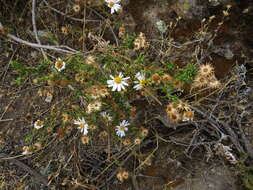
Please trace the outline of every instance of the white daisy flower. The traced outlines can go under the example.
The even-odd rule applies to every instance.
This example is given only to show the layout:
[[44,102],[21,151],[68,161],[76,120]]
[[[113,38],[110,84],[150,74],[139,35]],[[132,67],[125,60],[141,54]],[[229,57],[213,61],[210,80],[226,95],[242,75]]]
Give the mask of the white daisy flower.
[[88,133],[88,129],[89,127],[84,118],[79,118],[73,122],[75,123],[73,124],[79,125],[78,128],[79,129],[80,129],[82,134],[85,135],[89,134]]
[[54,66],[57,70],[57,71],[61,72],[64,68],[65,70],[66,64],[66,63],[59,58],[58,58],[55,63]]
[[114,77],[111,74],[110,76],[112,80],[107,80],[108,87],[112,87],[112,91],[118,90],[117,91],[125,90],[125,86],[128,86],[127,82],[125,81],[131,77],[125,77],[125,79],[122,73],[119,73],[119,75]]
[[116,132],[116,134],[120,137],[122,137],[126,135],[125,132],[126,131],[128,131],[127,125],[128,127],[130,124],[128,121],[124,120],[118,125],[120,126],[116,126],[116,130],[115,128]]
[[145,74],[143,73],[138,72],[135,76],[138,80],[139,81],[135,81],[133,82],[137,84],[133,87],[133,88],[137,90],[139,90],[143,88],[146,84],[147,81],[145,77]]
[[106,112],[102,112],[101,115],[103,119],[107,122],[112,121],[112,117]]
[[116,12],[121,9],[121,5],[119,4],[121,0],[105,0],[105,2],[106,2],[108,7],[111,8],[111,13],[112,15],[115,11]]
[[44,122],[43,122],[39,120],[37,120],[34,124],[34,128],[37,129],[39,129],[44,127]]

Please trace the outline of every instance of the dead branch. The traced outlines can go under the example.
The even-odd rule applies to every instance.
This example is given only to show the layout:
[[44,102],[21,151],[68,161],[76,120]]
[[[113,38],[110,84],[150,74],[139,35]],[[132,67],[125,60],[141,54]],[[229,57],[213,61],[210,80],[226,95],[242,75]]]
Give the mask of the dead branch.
[[[38,36],[37,28],[36,23],[36,0],[33,0],[32,3],[32,19],[33,31],[35,35],[35,38],[38,44],[41,45],[41,42]],[[46,53],[44,52],[43,48],[40,48],[41,51],[44,58],[47,59]]]

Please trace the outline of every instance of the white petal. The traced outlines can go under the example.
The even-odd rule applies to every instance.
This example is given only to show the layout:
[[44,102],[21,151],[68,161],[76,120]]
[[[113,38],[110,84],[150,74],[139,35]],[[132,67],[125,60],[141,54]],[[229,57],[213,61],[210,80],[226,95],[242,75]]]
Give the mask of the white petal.
[[114,8],[111,8],[111,14],[114,14],[115,11]]
[[121,91],[121,89],[122,85],[120,84],[118,85],[117,86],[117,91]]
[[129,86],[127,85],[129,84],[124,81],[121,82],[121,83],[126,86]]
[[115,91],[117,89],[117,85],[115,84],[112,89],[112,91]]
[[116,3],[113,7],[115,11],[118,11],[121,7],[121,5],[117,4]]
[[113,84],[115,82],[112,80],[107,80],[107,84]]

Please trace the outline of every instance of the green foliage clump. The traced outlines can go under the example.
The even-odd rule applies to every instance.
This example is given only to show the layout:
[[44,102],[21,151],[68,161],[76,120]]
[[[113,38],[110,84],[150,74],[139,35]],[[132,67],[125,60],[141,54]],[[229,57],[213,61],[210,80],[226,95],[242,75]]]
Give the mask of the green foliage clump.
[[180,69],[176,72],[175,77],[176,79],[182,82],[187,83],[191,82],[196,75],[197,75],[198,71],[198,69],[195,64],[187,64],[186,66]]

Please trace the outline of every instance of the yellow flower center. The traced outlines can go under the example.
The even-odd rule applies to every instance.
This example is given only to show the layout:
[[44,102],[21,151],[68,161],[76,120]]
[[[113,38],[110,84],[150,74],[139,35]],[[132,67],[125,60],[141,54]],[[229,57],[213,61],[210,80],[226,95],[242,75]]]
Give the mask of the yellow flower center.
[[112,7],[116,4],[113,2],[109,2],[108,5],[110,7]]
[[121,77],[117,76],[119,77],[115,77],[114,80],[115,83],[120,84],[122,80]]
[[37,121],[36,124],[38,126],[42,126],[43,124],[43,122],[41,121]]
[[122,126],[118,126],[118,130],[120,131],[124,131],[125,129],[126,128]]
[[145,86],[146,82],[146,80],[140,80],[140,84],[141,86]]
[[55,64],[56,67],[59,68],[63,67],[63,63],[61,61],[57,61]]
[[82,129],[84,128],[84,124],[80,124],[79,126],[81,130]]

